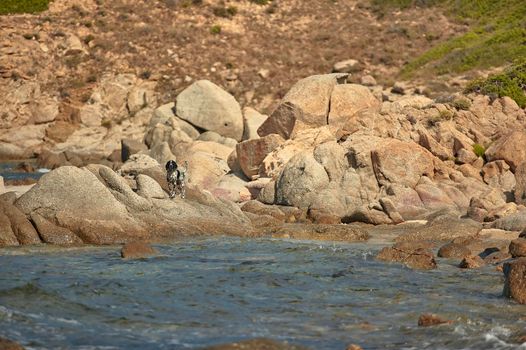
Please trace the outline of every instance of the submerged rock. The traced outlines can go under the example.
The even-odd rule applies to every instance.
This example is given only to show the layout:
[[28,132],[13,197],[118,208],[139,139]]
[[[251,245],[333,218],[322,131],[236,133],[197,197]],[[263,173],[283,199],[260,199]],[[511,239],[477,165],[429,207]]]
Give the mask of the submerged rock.
[[426,327],[438,325],[443,324],[450,324],[454,322],[450,320],[446,320],[434,314],[423,314],[419,317],[418,322],[418,326],[422,327]]
[[450,242],[442,246],[439,250],[437,254],[438,257],[447,258],[463,258],[471,254],[471,250],[465,246],[457,243]]
[[348,242],[357,241],[364,241],[369,239],[369,234],[364,230],[356,226],[339,224],[335,225],[325,224],[313,224],[296,223],[292,224],[286,224],[272,229],[266,233],[278,238],[289,238],[307,240],[317,240],[340,241]]
[[124,245],[121,250],[121,257],[124,259],[141,259],[151,257],[159,254],[157,250],[147,243],[138,241],[134,242],[131,242]]
[[3,338],[0,337],[0,349],[5,350],[24,350],[24,347],[17,343],[13,341]]
[[519,238],[512,241],[511,242],[509,246],[509,252],[513,258],[526,257],[526,238]]
[[228,344],[218,345],[202,348],[202,350],[305,350],[308,349],[302,346],[293,345],[286,343],[278,342],[270,339],[262,338],[257,338],[255,339],[247,340]]
[[405,243],[398,243],[391,247],[385,247],[379,252],[376,258],[381,261],[398,262],[402,263],[411,268],[416,269],[422,269],[424,270],[435,269],[437,265],[432,252],[426,245],[423,246],[419,244],[403,242]]
[[460,264],[459,265],[460,268],[469,269],[474,269],[479,268],[485,265],[485,263],[483,259],[479,256],[474,256],[470,255],[465,257],[464,257]]

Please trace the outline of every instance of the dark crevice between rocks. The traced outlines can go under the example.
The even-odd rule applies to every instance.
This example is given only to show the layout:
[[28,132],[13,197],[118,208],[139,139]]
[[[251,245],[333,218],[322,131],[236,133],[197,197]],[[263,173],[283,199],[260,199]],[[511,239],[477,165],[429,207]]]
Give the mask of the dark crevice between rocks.
[[331,110],[332,94],[332,90],[331,93],[331,97],[329,98],[327,111],[326,114],[326,125],[329,125],[329,117]]
[[28,220],[31,224],[37,233],[39,238],[41,242],[41,243],[45,243],[44,239],[41,234],[37,227],[37,226],[31,217],[29,217]]
[[[331,110],[331,108],[332,94],[334,90],[334,86],[333,86],[330,92],[330,93],[327,110],[326,113],[326,125],[329,125],[329,117]],[[344,74],[340,76],[337,76],[336,79],[336,85],[347,84],[347,79],[349,75],[348,74]]]

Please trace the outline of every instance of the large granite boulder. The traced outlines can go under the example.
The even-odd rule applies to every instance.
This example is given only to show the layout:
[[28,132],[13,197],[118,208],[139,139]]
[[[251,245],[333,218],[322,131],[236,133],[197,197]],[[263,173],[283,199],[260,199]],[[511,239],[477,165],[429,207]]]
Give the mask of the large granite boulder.
[[293,157],[285,166],[276,183],[276,204],[290,205],[302,208],[308,208],[315,196],[317,191],[327,187],[329,183],[329,178],[323,166],[317,162],[311,152],[303,152]]
[[243,118],[240,106],[233,96],[208,80],[201,80],[194,83],[177,96],[176,109],[177,116],[204,130],[214,131],[223,136],[232,138],[238,141],[242,141],[243,131]]
[[367,87],[355,84],[340,84],[334,86],[331,94],[330,105],[330,110],[328,114],[328,124],[342,127],[345,129],[349,129],[349,122],[357,115],[366,111],[374,111],[379,109],[380,105],[380,101],[377,100]]
[[64,166],[44,175],[37,184],[19,198],[15,203],[20,210],[28,216],[35,212],[56,225],[69,229],[85,243],[100,244],[122,242],[144,236],[146,232],[130,215],[125,205],[115,198],[111,191],[90,171],[69,166]]
[[427,150],[415,143],[405,142],[394,139],[386,139],[378,144],[372,152],[371,157],[373,168],[379,183],[385,185],[392,183],[396,183],[407,186],[412,188],[416,186],[420,178],[424,175],[431,177],[434,175],[434,156]]
[[302,129],[319,127],[328,124],[328,118],[331,95],[335,86],[340,82],[345,82],[347,74],[328,74],[324,75],[316,75],[305,78],[297,82],[286,94],[277,108],[261,126],[258,130],[259,136],[265,136],[271,134],[278,134],[287,139],[293,137],[295,133]]
[[526,132],[522,131],[514,131],[509,134],[502,137],[496,142],[494,143],[486,150],[485,155],[488,161],[503,160],[508,163],[513,173],[515,170],[522,162],[526,161]]

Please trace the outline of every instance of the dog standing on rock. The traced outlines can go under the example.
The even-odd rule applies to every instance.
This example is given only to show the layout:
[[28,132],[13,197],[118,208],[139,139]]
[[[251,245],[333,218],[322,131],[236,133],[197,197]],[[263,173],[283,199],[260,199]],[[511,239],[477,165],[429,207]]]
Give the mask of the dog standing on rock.
[[175,160],[169,160],[165,166],[167,174],[167,179],[169,190],[169,197],[174,198],[179,193],[183,200],[185,197],[185,193],[186,175],[188,168],[188,163],[189,162],[185,161],[185,168],[179,168]]

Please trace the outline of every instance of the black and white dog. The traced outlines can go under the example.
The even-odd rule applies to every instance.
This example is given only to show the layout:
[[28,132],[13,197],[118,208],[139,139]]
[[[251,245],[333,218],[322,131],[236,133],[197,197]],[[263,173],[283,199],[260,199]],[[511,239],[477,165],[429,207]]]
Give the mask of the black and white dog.
[[178,192],[180,194],[181,198],[185,199],[185,191],[186,175],[188,168],[188,163],[189,162],[185,161],[185,168],[179,168],[175,160],[169,160],[165,166],[167,174],[167,180],[169,188],[169,197],[173,199]]

